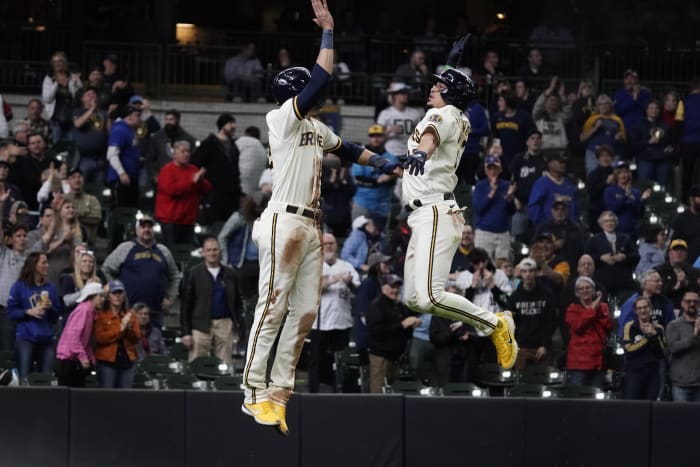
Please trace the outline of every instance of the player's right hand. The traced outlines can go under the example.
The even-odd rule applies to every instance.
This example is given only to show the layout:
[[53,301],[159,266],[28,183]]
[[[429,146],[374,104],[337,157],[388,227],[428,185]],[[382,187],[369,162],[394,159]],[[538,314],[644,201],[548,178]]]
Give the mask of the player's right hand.
[[453,46],[449,53],[447,57],[446,64],[451,67],[456,67],[463,53],[464,47],[469,37],[469,34],[463,36],[453,43]]
[[427,159],[427,154],[422,151],[414,151],[414,153],[407,156],[404,165],[404,169],[408,170],[409,174],[414,175],[422,175],[424,172],[424,166]]

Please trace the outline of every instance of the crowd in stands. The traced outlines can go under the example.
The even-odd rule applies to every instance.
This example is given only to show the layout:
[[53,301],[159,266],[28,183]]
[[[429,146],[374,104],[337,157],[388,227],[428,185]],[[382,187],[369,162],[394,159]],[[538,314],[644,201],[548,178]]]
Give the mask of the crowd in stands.
[[[483,100],[473,102],[466,111],[472,126],[459,167],[458,201],[467,207],[467,219],[446,288],[491,311],[512,310],[521,349],[515,368],[544,364],[567,371],[569,383],[611,389],[626,398],[700,400],[700,188],[697,162],[700,145],[700,79],[682,99],[674,90],[647,89],[636,71],[627,69],[615,95],[596,94],[591,82],[583,78],[573,90],[555,76],[548,76],[547,58],[541,49],[531,48],[515,83],[499,75],[497,52],[489,51],[467,71],[481,87]],[[257,299],[258,251],[250,232],[272,191],[272,178],[259,128],[250,127],[238,138],[235,115],[223,112],[212,124],[212,133],[199,143],[180,124],[180,112],[174,108],[161,117],[150,112],[148,100],[136,93],[115,54],[107,54],[85,81],[68,67],[67,56],[57,51],[41,88],[41,97],[3,114],[9,130],[0,144],[0,351],[10,352],[21,384],[34,372],[56,372],[59,384],[81,387],[93,367],[102,387],[130,388],[141,359],[170,352],[161,335],[171,316],[179,315],[179,337],[191,360],[211,354],[230,366],[243,353]],[[415,315],[401,303],[403,259],[410,234],[400,196],[401,179],[327,155],[323,159],[323,268],[320,310],[308,342],[308,391],[341,386],[334,373],[334,358],[351,348],[369,372],[366,391],[381,392],[408,369],[427,386],[440,387],[454,381],[476,381],[477,367],[497,361],[491,342],[468,325],[429,315]],[[423,51],[417,49],[395,74],[367,132],[366,147],[391,159],[402,155],[424,108],[410,104],[412,90],[432,73]],[[685,206],[668,226],[648,221],[646,206],[655,190],[679,191]],[[255,85],[231,84],[229,98],[255,99],[261,92]],[[255,53],[252,43],[242,55],[225,66],[231,77]],[[201,262],[179,261],[178,251],[200,249]],[[149,190],[156,191],[149,212],[137,214]],[[529,84],[534,76],[549,83],[540,93]],[[612,373],[624,369],[621,387]]]

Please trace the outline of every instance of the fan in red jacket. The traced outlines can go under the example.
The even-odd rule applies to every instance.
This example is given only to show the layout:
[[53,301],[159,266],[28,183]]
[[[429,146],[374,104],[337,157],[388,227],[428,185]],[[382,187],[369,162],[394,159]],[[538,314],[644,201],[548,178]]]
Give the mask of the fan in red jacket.
[[601,302],[601,294],[596,291],[595,284],[591,278],[582,276],[577,279],[575,285],[575,293],[579,300],[569,305],[566,311],[566,321],[570,334],[567,355],[567,384],[574,386],[594,386],[602,388],[604,381],[604,370],[603,355],[608,333],[613,328],[613,322],[607,304]]
[[189,163],[191,152],[189,141],[176,141],[173,146],[173,161],[163,167],[157,177],[157,191],[155,207],[155,215],[161,226],[162,242],[169,246],[175,243],[194,243],[194,226],[199,210],[200,198],[211,191],[212,185],[204,176],[206,169],[203,167],[198,169],[195,165]]

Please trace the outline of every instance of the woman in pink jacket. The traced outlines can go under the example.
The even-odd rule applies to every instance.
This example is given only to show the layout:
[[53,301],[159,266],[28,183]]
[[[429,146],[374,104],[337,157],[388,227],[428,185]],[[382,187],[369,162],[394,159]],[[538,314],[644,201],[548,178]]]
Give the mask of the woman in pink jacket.
[[86,374],[91,365],[95,364],[95,357],[90,342],[92,334],[96,310],[101,309],[105,299],[104,290],[101,284],[94,282],[90,282],[83,287],[77,300],[78,305],[69,316],[57,346],[57,353],[56,374],[59,385],[73,387],[84,387]]

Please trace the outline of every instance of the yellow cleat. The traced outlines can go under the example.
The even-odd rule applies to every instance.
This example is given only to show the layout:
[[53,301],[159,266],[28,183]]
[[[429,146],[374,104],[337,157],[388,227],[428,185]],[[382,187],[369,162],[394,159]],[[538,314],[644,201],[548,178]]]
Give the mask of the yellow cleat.
[[496,349],[499,366],[505,369],[511,369],[515,364],[518,353],[518,346],[514,336],[515,329],[515,325],[510,311],[506,311],[496,313],[498,320],[497,326],[491,334],[490,337]]
[[286,421],[286,406],[272,402],[271,401],[271,406],[273,411],[279,420],[279,424],[277,427],[281,435],[288,436],[289,430]]
[[273,404],[268,401],[263,401],[255,404],[244,402],[241,408],[242,412],[247,415],[252,416],[257,423],[262,425],[271,426],[280,425],[280,419],[273,408]]

